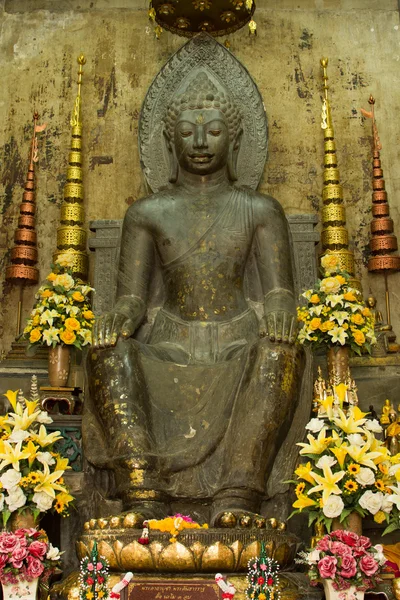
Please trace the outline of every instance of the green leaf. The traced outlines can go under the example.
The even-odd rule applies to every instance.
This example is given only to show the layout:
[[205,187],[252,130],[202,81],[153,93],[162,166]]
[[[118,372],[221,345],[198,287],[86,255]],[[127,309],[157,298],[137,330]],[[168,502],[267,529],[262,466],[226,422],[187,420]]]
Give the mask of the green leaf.
[[287,519],[288,520],[290,519],[295,515],[300,513],[300,511],[301,510],[297,509],[295,510],[291,513]]
[[3,525],[4,527],[5,528],[8,521],[11,515],[11,512],[7,509],[3,509],[2,514]]
[[344,509],[341,514],[340,519],[340,523],[343,523],[351,513],[354,510],[352,506],[351,508]]
[[324,519],[323,519],[328,533],[332,532],[331,531],[331,528],[333,519],[332,518],[328,518],[324,517]]
[[313,523],[318,517],[319,516],[319,512],[315,511],[310,511],[309,515],[308,526],[310,527]]
[[395,522],[393,522],[387,527],[385,529],[382,534],[383,535],[385,535],[394,531],[398,529],[399,529],[399,524]]

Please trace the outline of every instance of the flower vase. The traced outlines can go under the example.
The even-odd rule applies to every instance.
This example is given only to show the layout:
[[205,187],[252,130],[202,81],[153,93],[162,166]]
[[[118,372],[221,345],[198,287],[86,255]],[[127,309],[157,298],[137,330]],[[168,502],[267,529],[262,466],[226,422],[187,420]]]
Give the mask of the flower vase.
[[332,526],[332,531],[339,530],[345,530],[350,531],[358,535],[362,535],[362,518],[360,514],[356,512],[351,512],[348,516],[345,522],[340,523],[339,518],[333,519]]
[[325,596],[325,600],[363,600],[365,592],[357,590],[355,586],[351,586],[351,587],[345,590],[335,590],[331,579],[326,579],[322,581],[324,589]]
[[24,529],[37,528],[39,524],[40,516],[39,514],[36,518],[33,513],[30,509],[26,509],[21,512],[16,511],[12,513],[7,523],[9,530],[14,531],[18,529]]
[[39,578],[36,578],[31,581],[19,581],[14,584],[8,584],[2,583],[3,600],[36,600],[37,594],[38,582]]
[[344,383],[348,377],[349,365],[349,348],[346,346],[333,346],[329,348],[327,355],[327,359],[328,375],[329,379],[334,381],[338,383]]
[[70,369],[70,348],[62,344],[59,344],[49,349],[48,362],[48,376],[51,387],[65,387],[67,383]]

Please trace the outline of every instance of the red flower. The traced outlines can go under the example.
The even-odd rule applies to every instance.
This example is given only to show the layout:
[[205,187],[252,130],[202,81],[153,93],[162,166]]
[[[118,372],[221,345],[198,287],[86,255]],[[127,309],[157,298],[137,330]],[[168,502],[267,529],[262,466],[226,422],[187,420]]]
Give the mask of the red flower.
[[260,585],[264,584],[265,580],[264,577],[259,577],[258,580],[258,585]]
[[39,577],[42,573],[44,569],[44,566],[42,562],[37,558],[32,556],[28,556],[27,559],[27,575],[30,577],[34,578]]
[[273,585],[274,581],[272,577],[269,577],[267,581],[268,586],[269,586]]
[[104,583],[104,578],[102,576],[98,576],[97,578],[97,582],[100,584]]
[[94,583],[94,582],[93,578],[89,577],[88,577],[86,581],[87,584],[89,585],[93,585]]
[[28,548],[30,554],[37,558],[41,558],[45,556],[47,551],[47,545],[43,542],[37,541],[33,541]]

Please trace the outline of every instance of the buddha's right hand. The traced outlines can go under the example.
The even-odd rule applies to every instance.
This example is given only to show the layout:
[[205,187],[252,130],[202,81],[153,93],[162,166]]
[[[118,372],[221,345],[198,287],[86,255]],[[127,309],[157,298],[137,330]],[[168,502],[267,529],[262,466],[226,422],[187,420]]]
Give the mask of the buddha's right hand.
[[120,313],[116,312],[110,312],[102,315],[95,320],[92,332],[92,346],[95,348],[101,348],[114,347],[119,339],[127,339],[134,333],[137,327],[137,320],[131,319]]

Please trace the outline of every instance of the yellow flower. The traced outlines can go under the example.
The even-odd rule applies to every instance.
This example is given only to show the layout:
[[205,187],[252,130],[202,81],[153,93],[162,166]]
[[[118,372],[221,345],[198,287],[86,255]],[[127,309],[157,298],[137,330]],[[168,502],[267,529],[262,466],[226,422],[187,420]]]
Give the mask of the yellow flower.
[[386,520],[386,516],[384,512],[381,510],[374,515],[374,521],[377,523],[381,523]]
[[97,597],[99,598],[103,598],[104,596],[104,592],[103,590],[99,590],[97,593]]
[[266,600],[266,595],[264,593],[260,593],[258,596],[258,600]]
[[10,403],[14,411],[16,410],[17,404],[17,397],[18,391],[15,391],[9,390],[4,394],[3,394],[8,400]]
[[[55,431],[47,434],[47,431],[43,424],[41,425],[38,433],[32,434],[32,438],[39,443],[42,448],[52,444],[56,441],[62,438],[59,431]],[[61,472],[60,476],[63,474]]]
[[382,463],[378,465],[379,470],[380,470],[383,475],[388,475],[389,471],[389,469],[388,465]]
[[29,339],[30,343],[35,343],[39,341],[41,337],[41,332],[39,328],[34,328],[30,333],[30,337]]
[[53,291],[48,289],[46,289],[41,292],[42,299],[43,298],[48,298],[52,296],[53,295]]
[[353,292],[346,292],[343,297],[347,301],[356,301],[356,298]]
[[73,293],[72,296],[73,299],[78,302],[83,302],[84,300],[84,296],[78,291],[77,291]]
[[66,344],[70,345],[74,343],[76,339],[76,336],[74,332],[67,329],[68,330],[64,330],[60,335],[60,339]]
[[331,321],[324,321],[320,326],[320,330],[324,332],[328,331],[334,328],[334,323]]
[[94,313],[90,310],[87,310],[82,313],[84,319],[89,320],[91,320],[95,318],[95,317]]
[[347,447],[346,445],[342,445],[342,446],[334,448],[330,448],[331,451],[335,456],[341,468],[343,468],[344,461],[347,454]]
[[336,275],[336,278],[340,285],[342,285],[346,283],[346,279],[341,275]]
[[348,472],[353,475],[358,474],[360,470],[360,465],[355,463],[351,463],[348,467]]
[[358,484],[355,481],[349,480],[345,483],[344,487],[345,489],[351,493],[352,493],[356,492],[358,488]]
[[333,272],[338,268],[339,264],[338,258],[335,254],[331,253],[326,253],[321,259],[321,265],[323,269],[327,272]]
[[56,483],[56,482],[62,474],[62,472],[58,471],[51,473],[47,464],[43,464],[44,472],[39,474],[39,480],[38,484],[34,488],[35,492],[43,492],[50,496],[50,497],[55,498],[55,490],[65,491],[64,487]]
[[36,446],[31,440],[24,446],[24,450],[25,450],[30,453],[29,454],[28,459],[29,467],[31,467],[36,457],[39,446]]
[[55,273],[51,272],[47,277],[46,279],[51,282],[52,282],[56,279],[57,275]]
[[303,509],[308,507],[317,505],[317,502],[313,500],[305,495],[300,495],[298,499],[294,502],[292,506],[299,509],[301,513]]
[[320,301],[320,296],[319,298],[318,294],[313,294],[310,299],[310,302],[314,304],[318,304]]
[[310,321],[309,326],[309,328],[313,331],[314,331],[320,327],[321,323],[321,319],[319,318],[314,318]]
[[80,325],[78,320],[77,319],[73,317],[70,317],[65,320],[65,328],[71,331],[77,331],[80,329]]
[[334,389],[337,396],[341,405],[342,405],[345,400],[347,388],[347,384],[341,383],[339,384],[334,386]]
[[62,502],[57,500],[54,505],[55,510],[59,513],[59,514],[63,512],[65,508],[65,506]]
[[35,315],[35,316],[32,321],[32,325],[35,326],[39,325],[40,323],[40,315]]
[[4,467],[9,465],[17,471],[20,471],[20,461],[28,458],[29,452],[21,450],[22,442],[18,442],[15,446],[12,445],[8,442],[4,440],[3,445],[2,452],[0,452],[0,459],[2,459],[0,466],[0,471],[4,469]]
[[56,471],[60,471],[60,470],[64,471],[72,468],[69,466],[69,462],[68,458],[62,458],[59,454],[55,456],[56,460],[56,464],[55,469]]
[[306,463],[308,464],[301,464],[295,471],[295,473],[299,479],[303,479],[308,482],[312,484],[314,484],[314,480],[310,473],[312,470],[311,462]]
[[40,473],[38,472],[32,472],[26,477],[29,479],[30,483],[35,484],[39,482],[40,478]]
[[365,320],[360,313],[356,313],[351,316],[351,321],[357,325],[361,325],[365,323]]
[[310,433],[307,437],[309,444],[303,443],[299,443],[295,444],[302,447],[299,453],[302,455],[305,454],[320,454],[325,451],[328,444],[332,441],[332,437],[325,437],[326,432],[326,428],[324,426],[319,433],[318,438],[314,438]]
[[353,331],[353,337],[356,344],[360,346],[364,344],[365,342],[365,336],[363,332],[358,330],[354,330],[356,331]]
[[347,415],[340,409],[338,409],[338,417],[333,417],[332,419],[335,425],[336,425],[346,433],[348,434],[357,433],[365,433],[361,426],[366,422],[365,415],[368,413],[364,413],[357,407],[353,407],[348,411]]
[[53,286],[55,287],[59,286],[63,288],[68,291],[69,290],[74,286],[74,280],[70,275],[66,274],[60,274],[62,275],[57,275],[53,281]]
[[309,494],[315,493],[322,490],[322,500],[325,505],[331,494],[340,495],[341,491],[337,484],[345,475],[345,471],[341,471],[334,473],[329,466],[323,466],[323,476],[321,476],[316,473],[312,473],[312,475],[318,485],[317,485],[309,490],[308,493]]
[[384,491],[386,486],[385,486],[384,482],[380,479],[379,479],[375,481],[375,487],[380,491]]
[[93,600],[94,596],[93,592],[90,590],[86,592],[86,598],[89,600]]
[[321,281],[320,288],[321,291],[326,293],[327,294],[335,294],[339,291],[340,287],[340,283],[338,281],[336,277],[326,277]]
[[365,317],[369,317],[371,316],[371,312],[369,308],[367,307],[365,307],[362,311],[363,316]]
[[305,488],[305,483],[303,482],[301,482],[296,486],[295,491],[297,497],[298,497],[303,493]]

